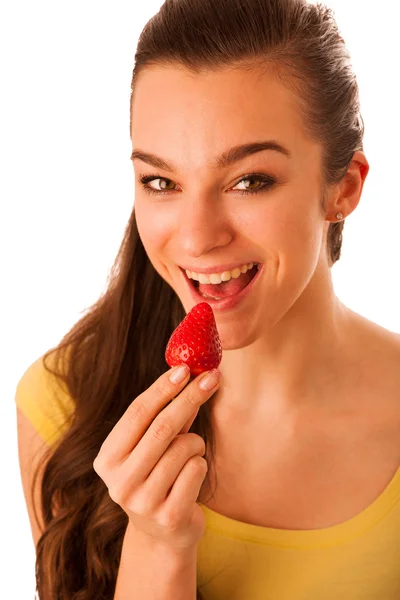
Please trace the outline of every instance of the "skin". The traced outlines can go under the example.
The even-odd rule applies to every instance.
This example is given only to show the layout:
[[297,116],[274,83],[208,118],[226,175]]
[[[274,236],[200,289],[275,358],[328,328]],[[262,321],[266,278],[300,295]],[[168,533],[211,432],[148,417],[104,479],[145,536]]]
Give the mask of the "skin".
[[[272,76],[230,69],[195,76],[181,68],[152,67],[142,74],[136,91],[132,119],[132,146],[160,156],[178,167],[173,173],[135,160],[135,209],[140,236],[152,265],[179,296],[187,314],[195,304],[177,265],[206,267],[214,264],[264,262],[264,272],[254,292],[232,311],[214,312],[223,347],[221,386],[210,401],[221,461],[219,471],[223,482],[223,465],[227,465],[225,484],[252,464],[255,482],[262,472],[271,482],[273,468],[280,472],[278,457],[285,457],[300,472],[300,454],[318,476],[317,449],[323,449],[324,455],[343,461],[349,456],[348,432],[357,427],[361,435],[350,438],[362,449],[364,439],[372,441],[371,423],[398,422],[398,402],[393,406],[400,382],[393,383],[393,373],[398,372],[399,344],[398,337],[347,308],[336,296],[326,250],[326,234],[339,211],[348,219],[359,203],[369,166],[365,153],[358,151],[341,183],[326,190],[326,212],[321,211],[321,145],[309,138],[296,108],[296,97]],[[213,158],[235,145],[274,138],[291,151],[291,159],[272,151],[259,152],[224,170],[212,167]],[[370,442],[372,459],[385,484],[399,457],[393,441],[380,463]],[[275,177],[278,183],[258,194],[241,196],[237,191],[262,185],[258,180],[239,181],[252,171]],[[167,188],[169,194],[156,196],[145,193],[138,176],[155,174],[170,181],[154,180],[148,185],[157,190]],[[380,448],[382,435],[389,439],[386,425],[374,436]],[[232,447],[238,450],[239,462],[232,463]],[[332,464],[320,464],[321,477]],[[271,492],[257,489],[263,499]],[[387,461],[388,469],[382,472],[382,460]],[[395,429],[391,440],[397,439],[399,429]],[[296,481],[293,472],[288,474],[291,482]],[[381,399],[378,412],[377,393]],[[266,435],[271,442],[266,449]]]

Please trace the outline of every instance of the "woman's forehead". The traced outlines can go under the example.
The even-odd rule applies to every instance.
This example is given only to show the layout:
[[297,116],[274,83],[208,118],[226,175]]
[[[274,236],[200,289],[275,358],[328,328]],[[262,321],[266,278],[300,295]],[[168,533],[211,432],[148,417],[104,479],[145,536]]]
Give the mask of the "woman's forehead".
[[[194,154],[207,158],[206,162],[210,168],[220,166],[219,158],[229,150],[241,144],[268,141],[288,150],[286,154],[294,153],[301,140],[307,138],[293,99],[293,93],[269,75],[262,77],[248,72],[226,71],[204,75],[190,76],[178,69],[159,68],[145,74],[136,87],[132,115],[132,149],[156,154],[172,162],[177,149],[187,157]],[[281,152],[282,160],[286,153]]]

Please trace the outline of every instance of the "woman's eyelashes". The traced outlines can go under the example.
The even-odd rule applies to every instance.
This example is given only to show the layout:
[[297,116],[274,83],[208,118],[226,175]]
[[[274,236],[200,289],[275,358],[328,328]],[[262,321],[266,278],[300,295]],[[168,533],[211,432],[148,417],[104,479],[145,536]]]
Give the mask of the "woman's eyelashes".
[[[261,185],[254,189],[234,190],[240,194],[254,194],[266,191],[275,185],[277,180],[273,177],[259,173],[248,173],[245,177],[241,178],[235,186],[244,181],[252,182],[257,181],[261,182]],[[167,185],[173,183],[171,179],[163,178],[156,174],[148,175],[147,176],[139,175],[139,180],[145,192],[153,195],[166,194],[174,190],[165,189],[158,190],[148,185],[150,181],[158,180],[168,182]]]

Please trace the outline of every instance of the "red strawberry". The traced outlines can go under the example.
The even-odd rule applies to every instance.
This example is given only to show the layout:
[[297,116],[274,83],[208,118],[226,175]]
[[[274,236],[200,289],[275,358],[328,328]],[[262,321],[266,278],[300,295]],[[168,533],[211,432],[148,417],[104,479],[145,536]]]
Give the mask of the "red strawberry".
[[169,340],[166,348],[165,357],[167,363],[171,367],[181,364],[183,362],[187,363],[190,368],[191,376],[196,377],[201,373],[218,367],[222,358],[222,349],[213,311],[210,305],[206,302],[200,302],[189,312],[172,334]]

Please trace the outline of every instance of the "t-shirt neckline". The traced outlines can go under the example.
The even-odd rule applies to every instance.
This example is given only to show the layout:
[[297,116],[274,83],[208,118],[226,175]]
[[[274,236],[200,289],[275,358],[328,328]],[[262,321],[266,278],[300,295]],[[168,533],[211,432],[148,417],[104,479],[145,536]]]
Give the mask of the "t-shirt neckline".
[[246,541],[277,546],[304,548],[327,546],[334,545],[352,538],[372,527],[382,519],[396,504],[400,499],[400,467],[399,467],[390,482],[382,492],[369,506],[353,517],[341,523],[326,528],[309,530],[280,529],[249,524],[229,518],[215,511],[200,503],[206,518],[206,528],[226,536],[240,539]]

